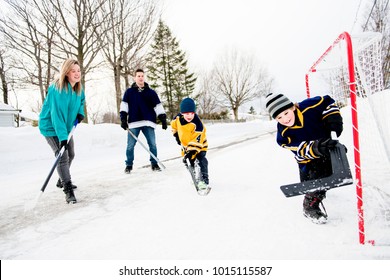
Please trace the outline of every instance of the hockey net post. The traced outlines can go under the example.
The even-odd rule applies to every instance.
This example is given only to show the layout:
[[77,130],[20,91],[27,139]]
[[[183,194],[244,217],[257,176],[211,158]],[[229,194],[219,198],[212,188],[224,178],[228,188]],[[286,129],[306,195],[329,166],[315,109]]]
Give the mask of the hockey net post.
[[[390,154],[389,149],[385,143],[390,143],[390,125],[385,110],[385,104],[390,102],[390,90],[383,90],[383,78],[381,64],[381,34],[369,32],[352,37],[346,32],[342,32],[310,68],[305,77],[307,97],[328,94],[332,96],[341,108],[350,106],[351,112],[347,117],[343,108],[344,128],[344,133],[351,136],[343,139],[351,142],[349,147],[353,147],[354,174],[356,189],[358,220],[359,243],[377,245],[390,243],[389,237],[384,237],[390,228],[390,186],[384,184],[380,177],[389,175]],[[382,171],[375,171],[372,159],[375,155],[379,158],[383,158]]]

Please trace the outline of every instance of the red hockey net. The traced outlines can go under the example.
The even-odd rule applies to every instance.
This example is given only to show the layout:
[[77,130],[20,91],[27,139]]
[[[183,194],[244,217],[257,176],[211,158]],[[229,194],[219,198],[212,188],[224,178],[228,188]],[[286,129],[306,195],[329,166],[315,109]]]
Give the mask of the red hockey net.
[[306,75],[307,97],[327,94],[331,95],[342,109],[344,124],[344,132],[340,139],[348,148],[350,162],[354,162],[354,174],[356,187],[358,218],[359,240],[360,244],[390,244],[390,150],[386,143],[390,143],[390,123],[386,104],[390,104],[390,90],[383,90],[383,81],[381,47],[381,33],[365,33],[352,37],[344,31],[313,65]]

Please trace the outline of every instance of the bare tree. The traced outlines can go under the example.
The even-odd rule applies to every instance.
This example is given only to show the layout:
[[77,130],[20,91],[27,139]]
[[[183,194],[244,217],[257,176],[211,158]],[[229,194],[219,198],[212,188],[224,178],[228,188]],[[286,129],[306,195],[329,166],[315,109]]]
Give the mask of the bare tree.
[[365,16],[365,21],[363,25],[363,31],[371,31],[378,32],[382,33],[382,66],[384,87],[389,89],[390,85],[390,7],[389,0],[373,0],[367,5],[367,10]]
[[198,113],[204,118],[210,118],[210,115],[224,109],[219,105],[220,103],[216,95],[217,90],[216,89],[216,84],[212,76],[208,73],[202,73],[199,77],[198,84],[199,82],[199,89],[197,92],[198,96],[194,98],[197,100],[198,110],[197,108]]
[[224,97],[228,107],[233,110],[235,120],[238,121],[238,111],[240,106],[264,94],[268,90],[271,79],[269,77],[265,67],[256,64],[256,59],[251,55],[246,54],[233,49],[225,53],[218,62],[214,64],[213,75],[217,88],[217,93]]
[[1,90],[3,94],[3,100],[5,104],[8,104],[8,86],[6,78],[6,71],[7,73],[5,62],[4,55],[5,57],[5,51],[2,49],[0,49],[0,74],[1,86]]
[[45,97],[52,75],[51,62],[52,64],[52,41],[55,34],[55,21],[53,27],[45,14],[39,2],[35,1],[18,1],[4,0],[5,4],[10,11],[8,15],[0,19],[1,27],[0,31],[4,37],[4,43],[7,48],[13,52],[13,57],[8,66],[12,69],[20,87],[33,85],[39,88],[41,104]]
[[124,78],[126,88],[130,85],[129,76],[137,67],[141,67],[140,60],[142,50],[152,37],[152,29],[156,20],[157,9],[153,0],[137,0],[133,1],[121,0],[107,0],[103,8],[103,13],[106,17],[103,23],[103,30],[105,30],[101,37],[102,50],[108,63],[114,74],[116,105],[118,113],[124,89],[122,87],[121,78]]
[[[87,74],[99,67],[101,61],[98,56],[102,47],[100,38],[104,32],[102,25],[105,20],[102,8],[105,2],[104,0],[74,0],[70,1],[64,0],[42,0],[45,8],[48,19],[52,24],[57,23],[56,38],[53,42],[57,50],[55,56],[63,60],[69,57],[74,57],[79,61],[82,77],[81,82],[85,89],[86,78]],[[88,122],[87,104],[85,104],[85,121]],[[50,13],[49,8],[54,9],[55,13]]]

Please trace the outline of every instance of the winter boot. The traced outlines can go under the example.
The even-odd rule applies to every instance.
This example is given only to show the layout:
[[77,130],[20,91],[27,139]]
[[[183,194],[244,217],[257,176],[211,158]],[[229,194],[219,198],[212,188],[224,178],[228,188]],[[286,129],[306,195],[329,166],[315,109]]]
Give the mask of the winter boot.
[[71,203],[73,204],[77,202],[77,201],[74,194],[72,184],[70,180],[69,182],[65,183],[63,183],[63,190],[66,196],[66,201],[68,204]]
[[154,171],[161,171],[161,169],[158,164],[152,164],[151,168],[153,172]]
[[[303,204],[303,208],[304,216],[308,218],[314,222],[319,224],[326,223],[327,219],[327,215],[324,207],[322,201],[326,196],[326,191],[314,191],[316,192],[307,193],[304,198]],[[325,213],[320,209],[320,203],[323,209],[324,209]]]
[[132,170],[132,166],[126,166],[125,170],[123,171],[127,174],[130,174]]
[[207,184],[203,181],[199,181],[197,185],[199,190],[202,191],[207,189],[208,188],[208,184]]
[[[63,186],[60,178],[59,178],[56,185],[58,188],[63,188]],[[72,184],[72,188],[75,189],[77,188],[77,186]]]

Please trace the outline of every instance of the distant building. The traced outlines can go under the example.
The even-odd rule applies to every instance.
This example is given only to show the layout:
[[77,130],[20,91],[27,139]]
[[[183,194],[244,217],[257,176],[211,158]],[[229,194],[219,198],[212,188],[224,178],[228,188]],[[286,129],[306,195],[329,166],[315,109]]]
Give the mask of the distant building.
[[1,103],[0,104],[0,127],[17,127],[18,125],[19,118],[19,114],[21,111],[21,110],[13,108],[13,107],[7,104]]

